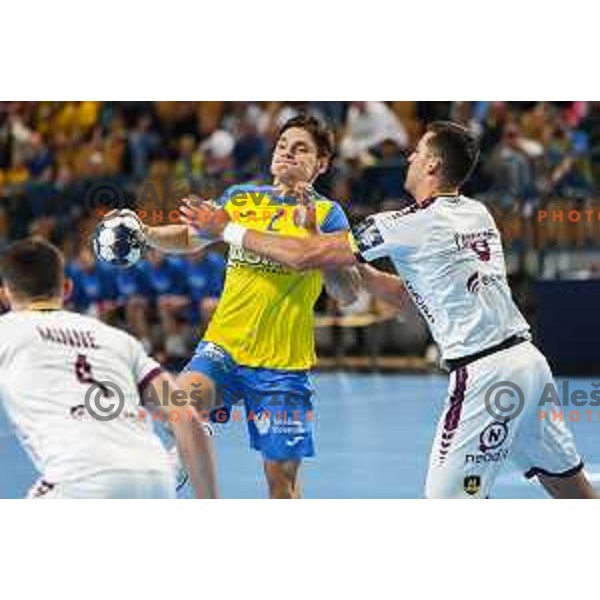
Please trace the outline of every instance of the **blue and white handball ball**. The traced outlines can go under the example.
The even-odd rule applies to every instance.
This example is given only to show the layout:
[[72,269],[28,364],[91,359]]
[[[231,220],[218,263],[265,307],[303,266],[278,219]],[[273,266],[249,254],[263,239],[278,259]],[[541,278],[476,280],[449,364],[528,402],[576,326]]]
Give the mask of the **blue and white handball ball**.
[[110,213],[97,225],[92,241],[92,245],[94,252],[98,259],[120,267],[130,267],[139,261],[142,256],[146,243],[141,223],[133,211],[122,210]]

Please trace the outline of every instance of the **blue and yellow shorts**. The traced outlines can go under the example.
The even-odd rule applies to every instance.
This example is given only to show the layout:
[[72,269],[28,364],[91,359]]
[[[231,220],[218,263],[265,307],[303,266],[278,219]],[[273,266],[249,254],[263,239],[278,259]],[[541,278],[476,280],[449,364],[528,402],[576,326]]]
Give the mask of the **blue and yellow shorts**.
[[236,363],[226,350],[214,343],[201,341],[194,355],[183,372],[197,372],[210,378],[215,384],[223,405],[211,412],[211,420],[220,424],[229,420],[242,420],[240,406],[244,405],[244,419],[247,424],[251,447],[261,452],[266,459],[278,461],[297,460],[314,455],[313,424],[313,402],[314,390],[307,370],[301,371],[248,367]]

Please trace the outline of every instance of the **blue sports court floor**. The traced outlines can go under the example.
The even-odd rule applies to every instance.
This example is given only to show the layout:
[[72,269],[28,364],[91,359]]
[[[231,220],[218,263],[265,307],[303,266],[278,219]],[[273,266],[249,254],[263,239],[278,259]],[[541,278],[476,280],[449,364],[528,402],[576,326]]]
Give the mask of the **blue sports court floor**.
[[[317,390],[316,408],[317,456],[305,462],[302,479],[304,496],[310,498],[421,498],[430,445],[446,391],[447,378],[436,375],[363,375],[340,373],[336,374],[315,374],[314,379]],[[266,494],[259,455],[248,448],[244,423],[231,423],[219,430],[217,441],[221,494],[227,498],[264,498]],[[11,431],[4,414],[0,412],[0,498],[18,498],[24,496],[36,473]],[[598,408],[593,408],[593,421],[571,423],[580,452],[586,461],[587,471],[597,484],[600,477],[600,421]],[[493,496],[504,498],[535,498],[545,497],[539,485],[525,480],[508,462],[495,487]],[[579,385],[583,389],[590,389],[591,380],[570,378],[572,390]]]

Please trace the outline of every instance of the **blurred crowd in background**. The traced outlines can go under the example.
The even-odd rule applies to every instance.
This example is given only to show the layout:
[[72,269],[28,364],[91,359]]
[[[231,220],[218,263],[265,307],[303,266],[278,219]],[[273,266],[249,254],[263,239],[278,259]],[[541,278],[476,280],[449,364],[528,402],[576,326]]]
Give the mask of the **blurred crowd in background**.
[[[495,215],[504,235],[510,274],[517,282],[517,296],[531,278],[595,277],[599,275],[600,203],[600,102],[97,102],[77,102],[0,102],[0,248],[11,240],[37,233],[63,247],[76,288],[70,304],[77,310],[120,319],[149,346],[171,358],[185,355],[199,334],[196,323],[206,324],[219,299],[225,268],[223,253],[217,250],[203,257],[164,257],[152,251],[136,268],[124,272],[96,263],[87,240],[99,216],[83,201],[93,186],[104,185],[107,194],[122,193],[126,205],[136,206],[145,194],[163,197],[193,191],[205,197],[216,197],[233,183],[269,181],[270,155],[278,129],[288,118],[305,111],[326,120],[336,133],[337,153],[329,173],[317,182],[317,190],[341,202],[353,222],[377,210],[393,209],[411,202],[402,186],[409,153],[430,120],[449,119],[467,126],[479,139],[482,159],[464,191],[485,202]],[[401,350],[425,352],[427,336],[421,330],[389,338],[392,351],[411,335],[416,343]],[[568,215],[587,211],[589,216],[576,222]],[[319,308],[329,312],[337,310],[325,301]],[[549,216],[539,218],[541,209]]]

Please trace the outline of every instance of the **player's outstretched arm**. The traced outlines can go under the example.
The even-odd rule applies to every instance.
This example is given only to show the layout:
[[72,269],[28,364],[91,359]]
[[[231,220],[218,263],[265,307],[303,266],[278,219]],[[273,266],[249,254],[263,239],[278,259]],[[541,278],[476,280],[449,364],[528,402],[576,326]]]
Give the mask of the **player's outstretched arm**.
[[[301,238],[284,237],[248,229],[244,231],[239,229],[243,236],[241,245],[248,250],[277,261],[291,268],[299,270],[316,269],[331,269],[356,265],[356,260],[348,239],[349,233],[346,231]],[[229,242],[225,231],[224,241]],[[237,228],[242,226],[236,225],[230,226]]]
[[152,226],[144,226],[144,232],[148,245],[158,250],[165,252],[185,252],[190,251],[192,238],[188,226],[176,224],[174,225]]
[[196,251],[207,245],[205,241],[196,236],[194,230],[189,226],[181,224],[169,224],[171,225],[153,226],[144,225],[143,230],[147,243],[152,247],[163,252],[176,253],[183,253]]
[[[184,223],[180,224],[176,224],[157,226],[148,226],[142,225],[147,243],[151,246],[163,252],[180,253],[196,252],[213,243],[215,240],[209,237],[204,236],[196,229],[187,224]],[[211,200],[204,200],[194,195],[185,197],[183,206],[198,206],[202,204],[212,207],[217,208],[217,205]]]
[[192,228],[183,224],[176,224],[157,226],[150,226],[143,223],[135,211],[128,209],[116,209],[109,212],[104,216],[103,220],[109,220],[116,216],[127,216],[136,220],[143,233],[146,243],[150,246],[164,252],[173,252],[178,253],[195,251],[207,243],[201,244],[200,241]]
[[401,278],[395,275],[381,271],[367,264],[360,264],[358,268],[362,276],[363,283],[365,287],[373,296],[382,300],[397,308],[403,308],[406,300],[406,290],[403,282]]
[[175,396],[176,392],[181,392],[180,396],[185,396],[184,392],[179,388],[171,376],[165,373],[160,373],[151,383],[162,408],[165,411],[177,443],[178,450],[183,460],[198,498],[212,499],[217,497],[216,471],[214,453],[211,440],[198,418],[194,407]]
[[339,267],[354,266],[356,262],[347,231],[310,236],[306,238],[287,237],[250,230],[238,224],[230,223],[228,214],[222,209],[206,203],[196,206],[181,206],[183,224],[191,227],[203,238],[209,237],[216,241],[222,240],[231,245],[239,246],[297,270],[316,269],[334,269]]

